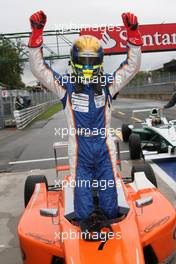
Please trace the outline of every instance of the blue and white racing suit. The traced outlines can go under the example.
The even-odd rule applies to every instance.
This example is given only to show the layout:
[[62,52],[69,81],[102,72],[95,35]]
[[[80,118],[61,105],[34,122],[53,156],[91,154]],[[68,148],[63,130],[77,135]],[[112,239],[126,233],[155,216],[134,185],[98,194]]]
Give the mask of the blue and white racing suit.
[[141,48],[128,43],[128,53],[127,58],[114,73],[114,79],[109,82],[109,75],[105,75],[106,79],[105,85],[102,86],[102,95],[95,94],[91,84],[86,84],[82,93],[75,93],[75,86],[69,77],[65,83],[60,81],[61,76],[48,67],[43,58],[41,48],[30,48],[30,61],[31,69],[35,77],[47,88],[57,95],[62,101],[67,120],[69,130],[84,133],[70,133],[69,138],[68,153],[69,157],[71,177],[75,179],[76,183],[74,190],[74,208],[77,219],[82,220],[87,218],[91,214],[94,209],[91,184],[79,184],[82,182],[92,182],[94,178],[99,182],[105,181],[109,183],[111,180],[111,187],[107,183],[106,188],[102,188],[102,184],[98,189],[99,201],[99,206],[109,218],[116,218],[118,210],[118,203],[116,187],[113,183],[116,172],[116,149],[110,133],[106,133],[110,127],[112,97],[124,87],[134,76],[138,71],[140,67],[141,55]]

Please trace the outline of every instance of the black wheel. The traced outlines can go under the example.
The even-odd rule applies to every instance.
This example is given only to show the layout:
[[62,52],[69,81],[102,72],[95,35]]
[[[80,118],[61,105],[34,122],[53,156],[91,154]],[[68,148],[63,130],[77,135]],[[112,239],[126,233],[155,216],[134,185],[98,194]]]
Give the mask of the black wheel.
[[141,157],[142,152],[141,145],[140,136],[137,134],[132,133],[129,138],[129,144],[130,158],[133,160],[142,158]]
[[63,259],[59,257],[54,257],[52,261],[52,264],[64,264],[65,263],[64,259]]
[[48,184],[47,179],[44,175],[31,175],[33,176],[28,176],[25,183],[24,192],[24,201],[25,207],[26,207],[33,193],[35,188],[35,184],[40,183],[45,183],[46,187],[47,188],[48,188]]
[[128,124],[123,124],[122,127],[121,132],[122,130],[122,137],[124,142],[128,142],[130,136],[132,132],[132,131],[128,126]]
[[158,260],[156,255],[152,247],[150,246],[152,245],[147,245],[149,246],[144,247],[143,252],[144,250],[144,254],[145,264],[158,264]]
[[131,171],[131,175],[134,180],[134,173],[137,172],[144,172],[148,180],[156,187],[157,187],[157,183],[156,179],[155,174],[151,166],[147,163],[143,164],[138,164],[133,166]]

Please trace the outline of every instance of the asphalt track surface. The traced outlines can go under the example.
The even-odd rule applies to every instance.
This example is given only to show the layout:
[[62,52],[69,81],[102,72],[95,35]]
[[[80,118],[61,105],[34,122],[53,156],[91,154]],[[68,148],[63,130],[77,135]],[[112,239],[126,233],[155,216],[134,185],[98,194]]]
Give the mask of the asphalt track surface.
[[[21,264],[21,258],[17,235],[17,225],[24,208],[23,195],[24,182],[27,176],[33,174],[45,174],[51,183],[55,177],[53,147],[53,143],[59,141],[67,141],[67,136],[63,137],[59,135],[58,130],[66,127],[65,117],[62,110],[47,121],[37,122],[23,131],[17,131],[13,129],[8,129],[0,131],[0,215],[0,264]],[[118,100],[113,103],[113,110],[111,127],[116,128],[120,128],[123,123],[131,123],[134,121],[132,117],[132,109],[138,109],[160,107],[164,106],[164,102],[160,101],[137,100],[135,99],[118,99]],[[162,168],[162,166],[156,168],[154,163],[153,165],[156,173],[158,185],[160,189],[167,197],[176,209],[176,185],[173,184],[173,178],[167,177],[167,175]],[[120,139],[121,135],[119,129],[119,137],[122,165],[122,175],[126,176],[130,174],[131,167],[133,164],[129,159],[128,144],[123,143]],[[169,120],[176,119],[176,107],[169,110],[165,110],[165,113]],[[59,154],[63,157],[67,157],[67,149],[62,149]],[[68,162],[67,158],[60,161],[63,164],[67,164]],[[176,168],[175,162],[171,167]],[[163,177],[159,176],[161,171]],[[168,181],[164,181],[166,177]]]
[[[62,111],[53,116],[52,118],[47,121],[43,121],[37,122],[28,128],[21,131],[17,131],[12,129],[8,129],[0,131],[0,172],[4,172],[23,171],[34,169],[44,169],[53,168],[54,164],[53,143],[57,141],[67,141],[67,136],[62,136],[58,134],[59,129],[66,128],[66,124],[64,112]],[[154,101],[148,102],[147,100],[125,99],[119,99],[113,103],[113,110],[112,118],[111,127],[116,128],[120,128],[123,123],[131,123],[135,120],[132,119],[132,110],[134,109],[151,108],[155,106],[160,108],[164,103],[160,101]],[[165,111],[169,119],[175,119],[176,109],[173,108]],[[120,142],[121,148],[122,152],[129,150],[127,144]],[[127,152],[122,155],[122,159],[129,160],[129,156]],[[61,151],[60,156],[66,157],[67,153],[66,149]],[[67,159],[65,162],[68,163]]]

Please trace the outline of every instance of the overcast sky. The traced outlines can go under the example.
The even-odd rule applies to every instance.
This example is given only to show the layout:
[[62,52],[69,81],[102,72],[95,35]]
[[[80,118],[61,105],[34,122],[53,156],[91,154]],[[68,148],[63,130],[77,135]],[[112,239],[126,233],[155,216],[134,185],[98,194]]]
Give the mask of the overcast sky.
[[[146,1],[136,0],[126,0],[122,1],[112,0],[91,0],[87,1],[79,0],[63,0],[65,1],[57,0],[52,0],[48,1],[40,0],[0,0],[0,9],[1,13],[0,20],[0,33],[20,32],[29,31],[30,29],[28,17],[35,11],[42,10],[48,15],[48,21],[45,29],[48,30],[56,29],[57,25],[62,24],[70,24],[72,23],[77,25],[84,24],[109,24],[122,25],[121,13],[128,11],[135,13],[138,17],[140,24],[147,24],[172,23],[176,23],[176,0],[150,0]],[[150,54],[142,54],[142,64],[141,69],[148,70],[161,67],[163,63],[170,61],[172,59],[176,58],[176,52],[169,52]],[[124,56],[115,56],[113,57],[108,57],[105,62],[105,69],[111,71],[119,65]],[[57,69],[61,67],[62,71],[66,64],[63,61],[59,63],[54,63],[53,67]],[[26,69],[24,79],[28,82],[34,79]],[[29,68],[27,64],[25,68]]]

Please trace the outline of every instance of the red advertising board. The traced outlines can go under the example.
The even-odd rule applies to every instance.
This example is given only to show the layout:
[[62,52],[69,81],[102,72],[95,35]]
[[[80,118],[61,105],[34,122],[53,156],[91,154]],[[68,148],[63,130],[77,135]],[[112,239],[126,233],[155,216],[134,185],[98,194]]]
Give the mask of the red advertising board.
[[[152,52],[169,51],[176,50],[176,23],[172,24],[160,24],[140,25],[139,27],[143,40],[142,52]],[[126,31],[124,27],[116,27],[111,26],[107,27],[91,28],[82,29],[79,35],[84,35],[86,34],[95,36],[100,40],[102,45],[104,49],[105,54],[121,54],[126,52],[126,42],[127,38]]]

